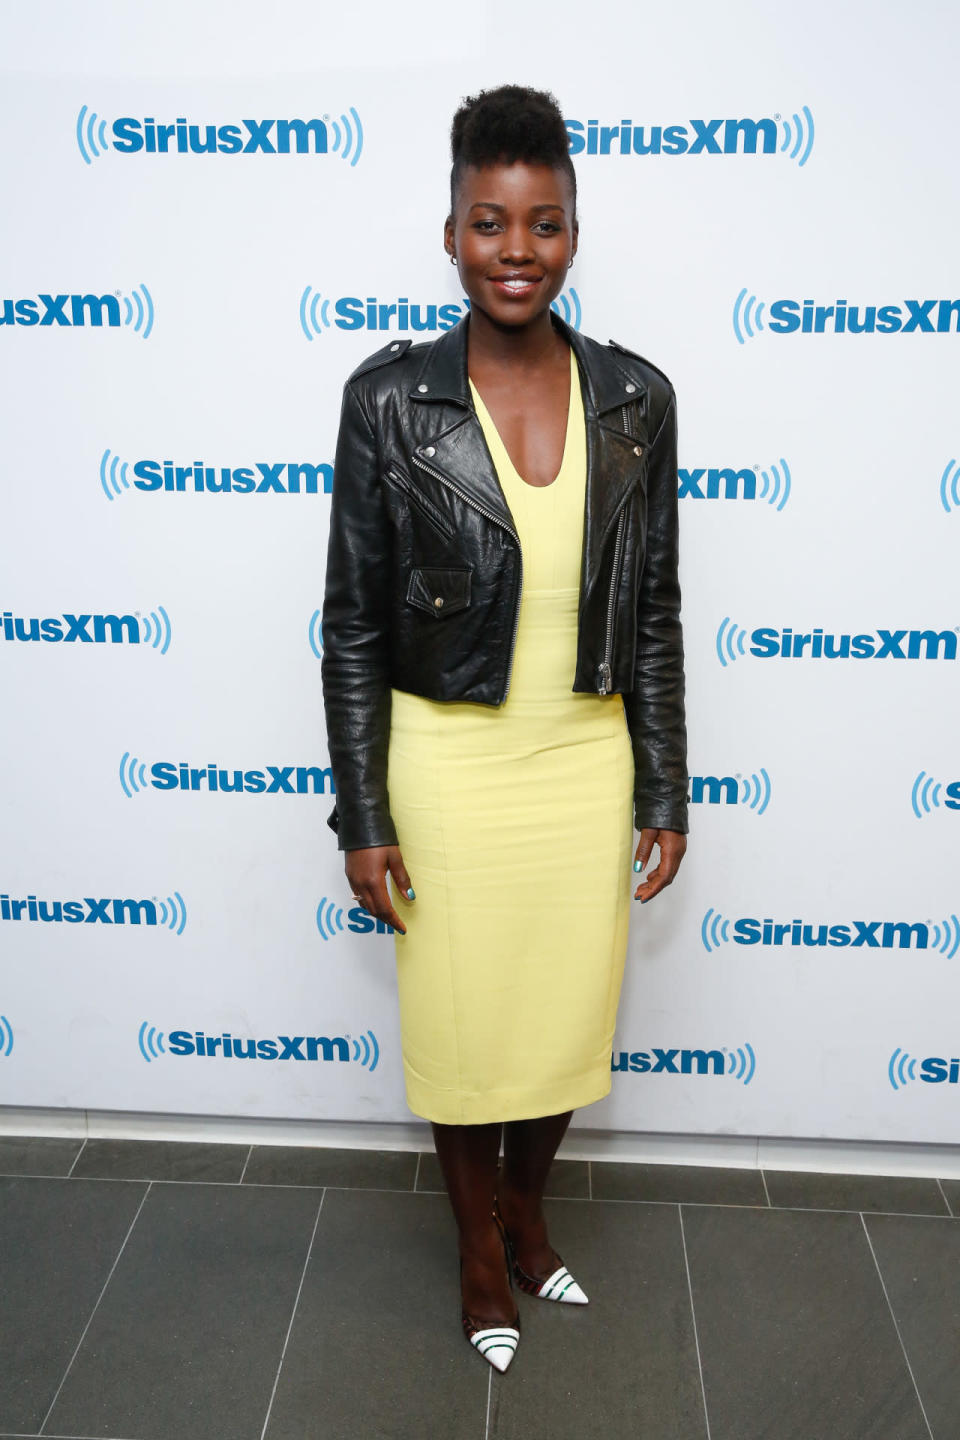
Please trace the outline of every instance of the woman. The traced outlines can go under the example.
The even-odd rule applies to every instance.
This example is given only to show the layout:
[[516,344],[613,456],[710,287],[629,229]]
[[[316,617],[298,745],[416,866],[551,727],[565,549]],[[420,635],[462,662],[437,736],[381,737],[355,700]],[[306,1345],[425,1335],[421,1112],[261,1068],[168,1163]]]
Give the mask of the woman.
[[660,861],[634,893],[644,903],[674,879],[685,849],[687,787],[678,578],[675,400],[668,379],[629,350],[583,337],[551,310],[577,250],[576,181],[561,113],[551,94],[508,85],[465,100],[452,122],[451,204],[443,243],[471,305],[464,319],[430,343],[393,340],[355,369],[345,386],[335,465],[323,629],[323,685],[337,804],[332,816],[353,894],[370,913],[394,926],[406,1095],[412,1112],[429,1120],[459,1233],[463,1328],[472,1345],[502,1372],[515,1354],[520,1324],[509,1281],[542,1298],[583,1304],[588,1300],[549,1242],[541,1202],[547,1174],[574,1108],[602,1098],[611,1088],[610,1058],[627,941],[634,820],[640,832],[633,869],[642,872],[656,843]]

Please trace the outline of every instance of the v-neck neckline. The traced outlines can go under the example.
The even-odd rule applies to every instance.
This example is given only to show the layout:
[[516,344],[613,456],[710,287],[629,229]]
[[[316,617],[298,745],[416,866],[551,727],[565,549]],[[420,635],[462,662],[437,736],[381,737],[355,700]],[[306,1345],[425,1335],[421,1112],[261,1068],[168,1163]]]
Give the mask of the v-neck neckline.
[[574,384],[578,374],[577,360],[571,345],[569,351],[569,385],[568,404],[563,449],[559,468],[553,479],[547,485],[535,485],[525,480],[518,470],[511,457],[501,434],[472,378],[468,378],[475,402],[482,411],[498,441],[503,454],[513,473],[526,490],[535,491],[546,491],[553,490],[563,473],[568,457],[573,414],[574,394]]

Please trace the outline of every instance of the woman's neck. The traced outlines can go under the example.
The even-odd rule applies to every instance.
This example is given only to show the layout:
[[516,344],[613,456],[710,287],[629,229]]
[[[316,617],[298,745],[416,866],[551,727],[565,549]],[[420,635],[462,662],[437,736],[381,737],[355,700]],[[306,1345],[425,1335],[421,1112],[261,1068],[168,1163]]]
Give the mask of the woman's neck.
[[526,371],[552,368],[562,359],[566,364],[567,344],[550,320],[550,312],[546,311],[529,325],[516,327],[498,326],[481,312],[471,310],[468,315],[467,354],[469,372],[475,374],[487,369],[521,368]]

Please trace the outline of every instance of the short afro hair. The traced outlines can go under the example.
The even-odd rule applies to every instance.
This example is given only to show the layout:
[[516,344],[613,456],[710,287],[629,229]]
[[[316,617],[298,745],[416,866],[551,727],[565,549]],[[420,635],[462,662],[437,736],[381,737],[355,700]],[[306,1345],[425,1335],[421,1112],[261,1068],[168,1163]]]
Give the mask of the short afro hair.
[[451,151],[450,202],[453,215],[463,170],[468,166],[479,167],[492,164],[521,162],[555,166],[568,176],[572,194],[575,219],[577,198],[576,173],[570,156],[567,130],[557,101],[552,93],[515,85],[503,85],[465,98],[453,118],[451,129]]

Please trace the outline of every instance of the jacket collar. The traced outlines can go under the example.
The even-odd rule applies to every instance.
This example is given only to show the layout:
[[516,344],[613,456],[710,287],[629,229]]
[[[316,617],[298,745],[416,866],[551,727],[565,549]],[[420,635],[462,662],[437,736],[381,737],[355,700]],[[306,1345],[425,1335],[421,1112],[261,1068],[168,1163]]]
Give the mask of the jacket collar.
[[[641,459],[648,442],[645,403],[635,407],[633,433],[628,434],[618,412],[623,404],[646,400],[646,387],[638,376],[627,371],[607,347],[571,327],[551,310],[551,320],[573,349],[582,379],[586,441],[586,483],[582,579],[583,595],[588,594],[599,576],[604,547],[622,503],[639,480],[645,461]],[[468,315],[430,344],[408,394],[411,401],[422,402],[426,411],[431,402],[456,403],[466,413],[451,426],[448,415],[416,449],[479,506],[513,529],[513,519],[491,458],[469,389],[467,367]]]
[[[639,399],[645,392],[645,386],[619,363],[614,352],[572,327],[554,311],[549,311],[552,323],[573,349],[581,371],[585,378],[589,397],[595,414],[600,415],[621,405],[626,401]],[[422,365],[409,392],[410,399],[421,402],[440,401],[454,402],[472,409],[467,369],[468,312],[455,326],[444,332],[428,348]]]

